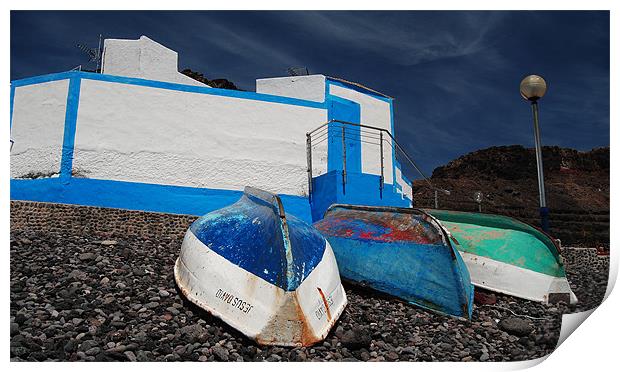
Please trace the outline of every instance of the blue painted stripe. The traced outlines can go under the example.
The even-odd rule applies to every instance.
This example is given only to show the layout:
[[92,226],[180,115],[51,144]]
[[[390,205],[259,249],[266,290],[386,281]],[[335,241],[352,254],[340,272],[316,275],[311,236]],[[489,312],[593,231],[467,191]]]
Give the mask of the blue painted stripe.
[[26,78],[12,81],[11,85],[15,87],[19,87],[29,85],[37,84],[54,81],[68,79],[74,77],[78,75],[78,71],[69,71],[65,72],[55,73]]
[[72,177],[72,167],[74,150],[74,146],[78,111],[81,79],[77,77],[72,77],[69,81],[65,118],[64,132],[63,137],[62,156],[60,170],[60,178],[65,181]]
[[[10,179],[10,190],[11,200],[19,200],[80,205],[166,213],[195,215],[200,216],[217,209],[223,208],[237,201],[242,195],[242,191],[199,188],[106,180],[79,178],[70,178],[69,183],[58,178],[47,178],[30,180]],[[282,201],[286,211],[292,213],[310,224],[312,220],[308,199],[300,196],[288,195],[280,195]]]
[[326,108],[325,102],[317,102],[294,98],[251,92],[214,88],[189,85],[152,80],[111,75],[85,72],[81,71],[68,71],[66,72],[45,75],[12,81],[12,85],[17,87],[76,77],[85,79],[117,83],[150,87],[178,91],[213,95],[254,100],[315,108]]
[[301,99],[251,92],[197,86],[151,80],[102,74],[79,72],[79,76],[84,79],[94,80],[134,85],[171,90],[212,95],[261,101],[315,108],[325,108],[325,104],[321,102],[310,101]]

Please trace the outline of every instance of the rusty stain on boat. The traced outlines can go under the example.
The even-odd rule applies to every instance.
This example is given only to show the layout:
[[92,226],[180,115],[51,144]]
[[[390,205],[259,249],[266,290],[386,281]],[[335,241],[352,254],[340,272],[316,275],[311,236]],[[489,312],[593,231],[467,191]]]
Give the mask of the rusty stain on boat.
[[330,320],[331,322],[331,315],[328,302],[323,292],[320,287],[317,287],[317,291],[318,290],[324,305],[326,310],[326,314],[329,322]]
[[[175,279],[183,295],[200,307],[234,327],[259,344],[287,346],[308,346],[325,338],[346,305],[347,299],[340,280],[335,258],[330,246],[317,230],[294,216],[286,214],[278,196],[264,191],[248,187],[239,201],[233,205],[205,215],[194,222],[187,232],[181,248],[181,253],[175,265]],[[315,288],[324,288],[331,292],[327,297]]]

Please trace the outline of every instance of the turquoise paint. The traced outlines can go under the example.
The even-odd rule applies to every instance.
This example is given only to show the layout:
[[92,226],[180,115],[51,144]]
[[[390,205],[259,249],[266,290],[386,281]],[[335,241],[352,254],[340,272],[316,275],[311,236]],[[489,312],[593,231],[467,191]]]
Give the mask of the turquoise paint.
[[471,316],[470,309],[464,312],[462,307],[468,295],[460,287],[461,279],[448,252],[441,245],[427,245],[400,243],[380,243],[342,238],[326,237],[335,253],[341,277],[349,280],[404,299],[413,304],[429,309],[456,316],[467,318]]
[[522,268],[557,277],[565,277],[565,272],[559,256],[558,250],[550,238],[542,232],[520,221],[506,216],[486,214],[438,210],[428,210],[428,213],[437,218],[452,234],[460,244],[459,249],[465,252],[488,258]]

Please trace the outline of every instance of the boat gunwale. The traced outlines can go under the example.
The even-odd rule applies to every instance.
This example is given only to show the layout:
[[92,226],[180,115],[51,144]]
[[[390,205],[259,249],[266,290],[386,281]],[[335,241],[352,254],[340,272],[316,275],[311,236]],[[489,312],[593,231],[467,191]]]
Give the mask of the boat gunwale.
[[[562,256],[562,251],[561,247],[553,236],[541,229],[517,217],[508,216],[500,214],[487,213],[483,212],[471,212],[447,210],[428,208],[424,208],[423,211],[432,215],[432,211],[447,212],[452,213],[452,215],[480,215],[486,218],[497,217],[508,219],[518,222],[513,230],[527,233],[531,233],[534,229],[534,233],[538,233],[547,238],[555,249],[555,252],[549,248],[549,244],[543,241],[537,236],[533,234],[539,240],[549,249],[549,251],[554,257],[559,266],[563,269],[564,263]],[[445,221],[456,223],[466,223],[468,222],[455,221],[448,218]],[[527,229],[519,229],[519,224],[524,225]],[[488,224],[480,224],[480,226],[495,227]],[[440,221],[442,220],[435,216]],[[447,230],[449,229],[443,227]]]

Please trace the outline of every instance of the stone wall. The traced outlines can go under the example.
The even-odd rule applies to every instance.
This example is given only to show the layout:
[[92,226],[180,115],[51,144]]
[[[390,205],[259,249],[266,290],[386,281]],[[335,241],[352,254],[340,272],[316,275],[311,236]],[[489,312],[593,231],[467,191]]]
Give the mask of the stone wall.
[[562,247],[562,256],[564,259],[566,269],[570,271],[578,267],[586,267],[594,271],[600,271],[607,272],[609,269],[609,254],[599,254],[600,252],[598,249],[594,248]]
[[[21,201],[11,201],[10,217],[11,231],[51,232],[73,235],[94,235],[102,239],[113,239],[117,237],[138,236],[147,239],[182,239],[186,231],[197,216],[148,212],[62,204]],[[609,255],[600,255],[596,248],[563,247],[562,252],[567,268],[576,267],[588,267],[594,270],[601,269],[608,270],[609,264]]]
[[71,235],[83,235],[96,236],[102,239],[112,239],[119,237],[137,236],[147,239],[177,239],[181,241],[190,224],[198,217],[195,216],[168,214],[73,205],[49,203],[18,201],[11,201],[10,215],[11,231],[53,232]]

